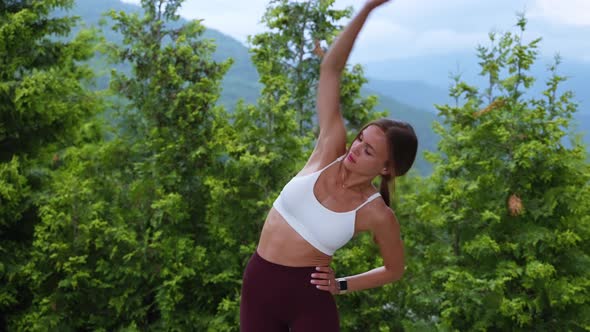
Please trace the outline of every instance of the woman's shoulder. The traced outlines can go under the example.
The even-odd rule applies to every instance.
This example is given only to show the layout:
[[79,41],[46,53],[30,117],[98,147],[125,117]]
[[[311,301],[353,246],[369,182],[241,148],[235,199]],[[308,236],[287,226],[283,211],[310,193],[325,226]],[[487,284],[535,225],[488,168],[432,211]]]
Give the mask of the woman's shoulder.
[[344,156],[344,152],[340,153],[341,151],[334,152],[334,151],[324,153],[323,154],[321,150],[315,149],[310,156],[307,162],[297,175],[304,175],[313,173],[322,170],[335,163]]
[[373,233],[383,228],[383,226],[392,225],[397,228],[400,226],[393,210],[388,206],[385,203],[381,196],[379,196],[360,210],[357,216],[357,222],[358,230],[363,231],[368,231]]
[[371,228],[379,227],[382,224],[398,224],[398,221],[394,211],[387,205],[385,203],[383,199],[380,197],[376,199],[372,202],[375,203],[367,207],[364,217],[372,221],[369,223],[373,226]]

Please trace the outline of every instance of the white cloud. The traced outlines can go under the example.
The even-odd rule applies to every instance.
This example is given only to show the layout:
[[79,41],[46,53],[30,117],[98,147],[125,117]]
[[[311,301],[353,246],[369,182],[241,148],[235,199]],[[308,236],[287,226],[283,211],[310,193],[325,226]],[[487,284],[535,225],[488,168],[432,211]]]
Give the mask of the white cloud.
[[460,49],[473,48],[479,42],[486,38],[486,34],[482,33],[461,33],[453,30],[445,29],[430,30],[426,31],[419,36],[416,41],[416,45],[419,50],[431,51],[432,52],[437,50],[452,51]]
[[[543,36],[543,42],[541,46],[545,53],[554,53],[558,51],[564,55],[581,60],[588,59],[590,52],[590,44],[586,37],[590,31],[590,0],[432,0],[395,0],[372,13],[360,35],[351,58],[354,62],[363,62],[423,55],[442,54],[457,51],[474,52],[476,45],[487,43],[487,34],[492,29],[500,31],[513,30],[517,12],[526,12],[529,23],[528,36]],[[186,0],[180,13],[184,17],[194,19],[203,19],[206,26],[220,31],[245,43],[248,35],[253,35],[266,29],[259,22],[270,0],[250,0],[246,1],[228,0],[205,1],[201,0]],[[341,9],[351,5],[356,12],[365,0],[335,0],[334,8]],[[140,0],[121,0],[127,2],[138,4]]]
[[531,16],[545,19],[554,23],[578,26],[590,26],[590,1],[586,0],[537,0],[531,11]]
[[187,0],[180,12],[183,17],[204,19],[203,24],[208,27],[218,30],[233,37],[242,42],[246,42],[248,36],[264,31],[264,26],[259,23],[265,11],[268,0],[252,0],[242,1],[230,0],[200,1]]
[[486,33],[461,33],[447,29],[431,29],[433,30],[421,31],[400,30],[400,33],[385,35],[381,38],[375,38],[359,39],[358,45],[350,58],[356,62],[367,62],[424,55],[445,54],[457,51],[472,50],[478,43],[486,39]]
[[[203,19],[203,24],[208,27],[222,32],[244,43],[246,42],[248,35],[252,35],[264,31],[264,27],[259,22],[265,10],[267,4],[270,0],[250,0],[246,1],[226,0],[205,1],[199,0],[186,0],[178,13],[185,18],[194,19]],[[139,4],[141,0],[120,0],[128,3]]]

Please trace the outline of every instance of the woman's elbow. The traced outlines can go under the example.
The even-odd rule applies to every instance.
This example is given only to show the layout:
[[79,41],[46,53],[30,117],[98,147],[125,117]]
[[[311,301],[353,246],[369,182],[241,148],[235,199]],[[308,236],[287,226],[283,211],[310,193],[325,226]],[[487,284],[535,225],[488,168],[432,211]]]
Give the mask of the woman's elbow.
[[388,283],[392,283],[401,280],[405,272],[405,266],[402,264],[390,269],[388,269]]

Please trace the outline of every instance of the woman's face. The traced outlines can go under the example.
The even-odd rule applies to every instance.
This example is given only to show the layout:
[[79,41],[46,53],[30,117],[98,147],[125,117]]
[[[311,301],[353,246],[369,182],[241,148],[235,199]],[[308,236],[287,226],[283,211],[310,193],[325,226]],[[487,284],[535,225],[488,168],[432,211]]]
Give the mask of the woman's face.
[[370,125],[361,132],[356,140],[352,142],[349,152],[344,159],[344,165],[349,169],[364,175],[371,175],[375,176],[384,173],[385,166],[389,156],[388,149],[387,138],[384,132],[376,125]]

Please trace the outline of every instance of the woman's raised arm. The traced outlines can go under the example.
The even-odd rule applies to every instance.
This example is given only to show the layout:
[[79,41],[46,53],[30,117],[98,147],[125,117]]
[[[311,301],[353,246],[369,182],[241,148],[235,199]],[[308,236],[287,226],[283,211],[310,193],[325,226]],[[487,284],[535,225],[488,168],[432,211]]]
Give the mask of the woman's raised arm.
[[380,5],[390,0],[369,0],[354,17],[341,33],[325,55],[320,66],[320,74],[317,95],[317,106],[318,118],[320,130],[318,140],[312,158],[323,164],[336,158],[344,153],[346,148],[346,131],[343,118],[340,111],[340,78],[357,37],[371,11]]

